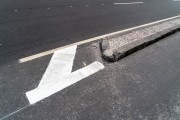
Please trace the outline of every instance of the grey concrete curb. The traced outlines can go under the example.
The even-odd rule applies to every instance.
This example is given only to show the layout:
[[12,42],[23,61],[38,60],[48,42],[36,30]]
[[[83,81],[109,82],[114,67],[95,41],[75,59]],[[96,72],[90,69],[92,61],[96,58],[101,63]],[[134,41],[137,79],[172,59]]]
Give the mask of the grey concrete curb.
[[103,54],[102,54],[104,59],[108,61],[113,62],[115,58],[114,54],[113,53],[112,49],[110,49],[109,42],[108,43],[108,38],[106,37],[107,38],[103,38],[100,43],[100,46]]
[[[129,42],[129,43],[116,48],[113,47],[109,45],[109,39],[111,39],[115,38],[120,37],[127,34],[137,30],[130,31],[123,33],[107,37],[102,39],[100,43],[101,51],[102,51],[102,55],[105,60],[109,62],[115,62],[133,53],[150,45],[163,39],[164,38],[177,32],[180,31],[180,24],[177,24],[172,27],[165,29],[166,30],[156,32],[156,33],[146,37]],[[146,27],[142,28],[139,29],[139,30],[148,28]],[[155,26],[154,24],[153,26]]]

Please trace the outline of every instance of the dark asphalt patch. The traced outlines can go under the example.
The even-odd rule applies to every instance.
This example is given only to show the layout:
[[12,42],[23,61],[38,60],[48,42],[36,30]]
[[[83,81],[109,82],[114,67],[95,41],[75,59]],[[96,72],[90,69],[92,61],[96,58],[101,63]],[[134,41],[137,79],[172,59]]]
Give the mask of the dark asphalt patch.
[[31,61],[24,63],[22,63],[20,64],[15,61],[8,64],[4,64],[4,65],[0,67],[0,111],[0,118],[13,112],[29,104],[27,99],[25,95],[26,92],[35,88],[39,83],[43,74],[46,69],[46,68],[49,63],[51,56],[50,54],[49,56],[48,56]]
[[28,120],[32,119],[36,120],[43,119],[60,119],[67,120],[71,119],[75,120],[92,119],[114,120],[123,119],[136,119],[140,120],[149,119],[179,119],[180,117],[178,111],[180,107],[179,101],[180,91],[179,87],[180,83],[179,79],[180,77],[180,55],[179,57],[180,49],[180,41],[179,43],[180,34],[176,34],[166,39],[133,54],[117,62],[112,64],[106,65],[105,69],[89,77],[84,79],[73,85],[41,101],[36,104],[25,109],[11,116],[6,119],[16,119],[21,120],[25,119]]

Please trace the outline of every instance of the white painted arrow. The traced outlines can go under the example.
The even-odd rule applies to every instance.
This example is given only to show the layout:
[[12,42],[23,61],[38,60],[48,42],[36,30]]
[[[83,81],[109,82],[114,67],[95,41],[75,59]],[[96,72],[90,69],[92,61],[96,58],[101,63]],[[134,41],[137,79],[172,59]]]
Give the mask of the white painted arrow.
[[42,87],[50,84],[53,84],[59,81],[59,79],[57,79],[57,78],[65,76],[71,73],[74,59],[76,52],[76,50],[77,46],[71,46],[73,47],[69,47],[61,50],[56,51],[53,55],[47,69],[46,70],[38,86],[38,87]]
[[26,95],[31,105],[45,98],[50,96],[55,93],[85,78],[97,72],[102,69],[104,69],[104,65],[97,61],[85,67],[71,73],[72,69],[73,63],[75,56],[77,46],[73,46],[62,50],[56,51],[53,55],[48,67],[41,80],[38,87],[26,93]]

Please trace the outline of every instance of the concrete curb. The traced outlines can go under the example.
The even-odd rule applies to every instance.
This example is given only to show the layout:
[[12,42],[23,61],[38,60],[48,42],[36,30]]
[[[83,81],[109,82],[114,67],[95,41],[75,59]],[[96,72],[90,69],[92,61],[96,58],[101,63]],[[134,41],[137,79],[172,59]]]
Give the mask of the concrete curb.
[[[110,43],[117,42],[118,45],[118,43],[116,38],[119,38],[119,42],[120,41],[122,37],[124,41],[125,40],[127,39],[127,41],[128,41],[127,37],[124,37],[127,35],[137,31],[139,32],[141,30],[146,29],[145,35],[146,34],[149,28],[152,27],[156,28],[156,26],[159,27],[158,25],[161,24],[166,25],[166,23],[166,22],[153,25],[137,29],[132,31],[133,30],[124,33],[118,34],[104,38],[101,40],[100,45],[102,53],[103,58],[107,61],[110,62],[115,62],[129,55],[154,43],[159,41],[160,40],[179,31],[180,31],[180,22],[178,21],[178,24],[176,24],[172,22],[173,20],[167,22],[169,26],[169,23],[170,22],[170,26],[171,24],[172,26],[166,28],[161,31],[161,28],[159,28],[160,31],[152,29],[151,28],[153,34],[148,35],[150,36],[142,37],[142,38],[137,35],[132,37],[130,42],[126,42],[127,43],[123,45],[119,47],[118,48],[115,44],[115,48],[112,44],[111,46]],[[137,38],[136,40],[131,40],[134,39]],[[179,19],[180,21],[180,18],[178,18]],[[175,19],[176,20],[177,22],[177,19]]]

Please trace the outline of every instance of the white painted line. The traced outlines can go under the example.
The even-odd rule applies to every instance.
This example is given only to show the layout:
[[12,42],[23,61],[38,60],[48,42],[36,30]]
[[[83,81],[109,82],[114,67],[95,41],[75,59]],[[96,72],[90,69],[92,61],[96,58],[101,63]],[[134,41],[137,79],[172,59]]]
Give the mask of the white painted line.
[[172,0],[175,2],[180,2],[180,0]]
[[26,95],[31,105],[32,104],[33,104],[43,99],[48,97],[57,92],[75,83],[93,74],[104,68],[104,64],[103,66],[99,61],[98,63],[97,61],[93,63],[72,73],[67,76],[64,76],[64,78],[59,79],[60,81],[50,86],[43,87],[39,87],[26,93]]
[[33,60],[34,59],[35,59],[51,54],[58,50],[66,48],[72,46],[76,45],[80,45],[86,43],[99,40],[99,39],[109,36],[125,32],[136,29],[144,27],[155,24],[167,21],[172,19],[179,18],[180,16],[180,15],[178,15],[176,16],[160,20],[146,24],[145,24],[138,26],[126,29],[120,31],[114,32],[107,34],[106,34],[99,36],[84,40],[82,40],[79,42],[78,42],[71,44],[61,47],[50,50],[40,53],[26,57],[19,59],[19,63],[21,63]]
[[136,4],[142,4],[144,2],[130,2],[128,3],[114,3],[114,5],[123,5]]
[[76,52],[77,45],[70,47],[60,50],[56,51],[53,55],[47,69],[46,70],[40,82],[38,87],[41,87],[46,86],[50,84],[54,84],[60,80],[62,76],[66,76],[71,73],[74,59]]
[[9,114],[8,114],[1,118],[0,119],[1,120],[5,119],[21,111],[25,109],[31,105],[27,105],[23,107]]

